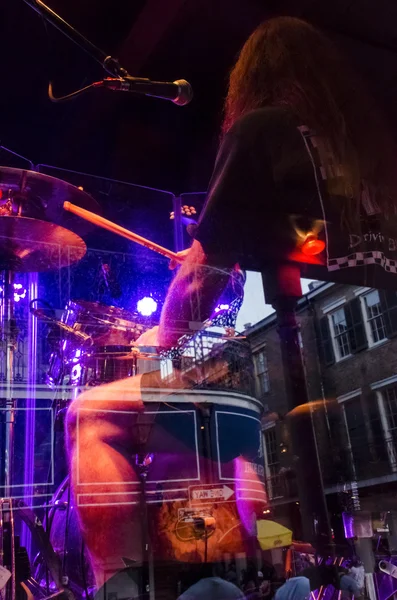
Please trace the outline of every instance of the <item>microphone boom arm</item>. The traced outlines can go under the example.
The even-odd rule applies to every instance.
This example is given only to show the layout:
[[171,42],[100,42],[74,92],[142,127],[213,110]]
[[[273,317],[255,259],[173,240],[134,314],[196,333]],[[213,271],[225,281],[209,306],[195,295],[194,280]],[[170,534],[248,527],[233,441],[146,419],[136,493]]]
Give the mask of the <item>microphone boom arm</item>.
[[97,47],[49,7],[41,0],[23,0],[24,2],[70,40],[73,42],[97,62],[98,62],[109,75],[117,77],[128,77],[129,75],[126,69],[120,66],[118,60],[105,54],[102,50]]

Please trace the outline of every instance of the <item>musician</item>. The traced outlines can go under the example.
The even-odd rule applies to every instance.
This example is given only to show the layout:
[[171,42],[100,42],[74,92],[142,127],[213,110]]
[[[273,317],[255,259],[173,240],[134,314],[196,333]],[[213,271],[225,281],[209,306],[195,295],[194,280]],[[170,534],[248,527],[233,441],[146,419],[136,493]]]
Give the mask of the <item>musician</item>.
[[[327,250],[318,261],[325,270],[337,269],[342,275],[355,259],[354,268],[362,273],[374,267],[386,278],[396,274],[387,271],[395,252],[387,246],[386,236],[376,238],[375,231],[388,229],[395,210],[394,202],[396,185],[395,146],[363,90],[329,40],[312,26],[295,18],[283,17],[264,22],[247,40],[231,73],[220,148],[205,207],[196,231],[194,241],[169,289],[158,329],[150,333],[162,347],[172,347],[189,327],[189,321],[203,321],[211,314],[236,262],[244,269],[262,270],[280,260],[300,260],[299,231],[311,228],[314,223],[324,223],[319,235],[328,242]],[[126,559],[135,560],[141,549],[138,509],[128,501],[138,475],[130,457],[136,452],[136,427],[149,390],[167,387],[157,374],[146,374],[97,388],[81,396],[72,404],[68,417],[68,439],[73,492],[86,501],[78,509],[83,532],[99,585],[124,565]],[[180,373],[174,371],[170,387],[184,389],[189,386]],[[358,237],[362,258],[349,258]],[[169,536],[169,552],[182,560],[183,548],[178,552]],[[209,547],[209,560],[217,560],[218,544]],[[193,550],[185,556],[185,561],[196,560]],[[180,447],[188,459],[190,450],[181,443]],[[113,500],[114,506],[106,506],[105,498]],[[332,245],[335,238],[341,243],[336,248]]]

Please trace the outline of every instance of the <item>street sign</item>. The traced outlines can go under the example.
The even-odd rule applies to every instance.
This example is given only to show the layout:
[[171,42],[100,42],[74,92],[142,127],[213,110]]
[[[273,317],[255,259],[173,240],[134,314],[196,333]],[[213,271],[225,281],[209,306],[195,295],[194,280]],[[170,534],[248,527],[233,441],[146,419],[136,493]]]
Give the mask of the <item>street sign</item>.
[[205,485],[189,486],[189,496],[191,506],[198,505],[209,504],[234,501],[235,491],[233,486],[221,484],[209,484]]

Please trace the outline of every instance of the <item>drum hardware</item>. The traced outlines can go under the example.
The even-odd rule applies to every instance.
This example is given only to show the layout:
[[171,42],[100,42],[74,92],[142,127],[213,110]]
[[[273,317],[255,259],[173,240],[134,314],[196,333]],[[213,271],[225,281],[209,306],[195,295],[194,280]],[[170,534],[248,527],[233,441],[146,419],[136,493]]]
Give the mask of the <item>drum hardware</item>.
[[[98,302],[78,301],[68,301],[60,321],[48,316],[42,310],[37,316],[59,328],[67,333],[58,343],[50,358],[50,365],[47,377],[47,383],[54,389],[63,384],[69,384],[73,386],[96,385],[124,378],[136,374],[137,370],[137,362],[139,351],[132,345],[147,328],[139,322],[139,315],[120,308],[103,305]],[[78,338],[84,341],[83,345]]]
[[11,577],[7,585],[6,597],[15,600],[16,596],[16,543],[14,527],[13,500],[12,500],[14,437],[16,402],[14,396],[13,385],[14,379],[13,360],[17,342],[18,332],[14,315],[14,275],[15,271],[33,273],[55,269],[69,265],[81,259],[86,251],[86,246],[81,237],[66,227],[75,225],[80,232],[84,230],[76,219],[66,219],[62,206],[66,197],[91,208],[98,208],[97,203],[87,194],[70,184],[36,172],[0,166],[0,270],[2,270],[2,295],[0,309],[0,322],[1,340],[4,346],[5,378],[5,390],[1,405],[4,417],[1,454],[4,467],[1,477],[2,496],[0,500],[1,522],[1,540],[0,555],[2,566],[10,569]]
[[86,245],[78,235],[58,225],[49,222],[21,216],[0,216],[0,268],[21,272],[38,272],[56,269],[69,265],[80,260],[86,254]]
[[62,207],[65,197],[91,209],[98,210],[99,206],[93,198],[83,191],[68,183],[41,173],[8,167],[0,167],[0,190],[3,200],[0,212],[0,268],[22,272],[40,272],[67,266],[81,259],[86,251],[86,246],[79,234],[87,232],[87,227],[82,227],[81,220],[66,218]]
[[[46,315],[44,310],[34,309],[38,318],[53,324],[67,334],[61,336],[57,350],[53,354],[48,380],[51,387],[67,383],[78,388],[84,385],[98,385],[137,373],[137,359],[146,357],[146,353],[140,353],[138,348],[132,345],[146,328],[138,320],[139,316],[119,308],[106,306],[95,302],[77,301],[68,301],[60,321]],[[88,558],[84,550],[79,528],[67,478],[55,494],[46,523],[52,545],[63,563],[62,572],[69,580],[68,587],[79,597],[95,587],[94,581]],[[36,573],[41,589],[45,588],[45,558],[40,558],[37,563]],[[56,421],[60,427],[70,401],[62,400],[56,410]],[[137,460],[143,471],[147,472],[153,457],[146,454]],[[85,347],[76,333],[84,335],[87,341]]]
[[[0,166],[0,191],[4,200],[8,200],[13,209],[6,214],[15,218],[24,217],[30,218],[59,226],[64,230],[73,232],[79,236],[84,235],[91,230],[81,220],[65,213],[62,208],[65,201],[70,201],[91,211],[100,212],[100,206],[93,197],[81,189],[67,182],[39,172]],[[29,234],[27,238],[37,241],[45,239],[45,237],[37,237]],[[12,234],[10,240],[18,236],[23,241],[23,237]],[[36,268],[31,270],[36,273]],[[56,264],[54,268],[60,268]]]
[[102,260],[100,270],[102,282],[99,288],[98,293],[102,297],[106,289],[112,299],[117,299],[121,297],[122,291],[120,284],[111,267],[108,263]]
[[65,511],[68,508],[69,504],[68,502],[58,500],[54,502],[54,508]]
[[[4,420],[2,426],[4,430],[3,439],[3,461],[4,471],[1,475],[2,490],[4,495],[0,500],[1,522],[1,566],[10,570],[10,579],[7,585],[7,594],[12,600],[16,599],[15,552],[15,539],[13,505],[11,497],[12,473],[14,450],[14,435],[16,402],[13,393],[13,359],[17,341],[18,330],[14,317],[14,274],[12,270],[3,270],[3,291],[0,309],[1,338],[5,348],[5,368],[6,388],[4,397],[2,401],[4,412]],[[10,217],[2,217],[5,219]]]
[[[29,507],[20,499],[16,505],[20,517],[29,529],[37,545],[40,549],[40,554],[43,558],[45,562],[53,580],[56,584],[59,591],[49,595],[45,594],[42,587],[30,576],[25,578],[20,584],[27,594],[28,598],[32,597],[36,600],[67,600],[75,600],[74,596],[70,590],[64,588],[61,574],[62,570],[60,560],[58,556],[53,549],[48,536],[41,522]],[[28,571],[27,566],[24,567]]]
[[33,304],[39,300],[35,299],[30,302],[29,310],[32,314],[42,321],[55,325],[67,334],[71,335],[80,341],[84,345],[92,345],[93,341],[91,336],[72,327],[48,315],[46,315],[44,311],[36,308],[33,308]]
[[[89,379],[92,371],[95,377],[89,381],[91,385],[106,382],[106,377],[110,381],[114,381],[114,366],[125,361],[136,364],[137,358],[154,360],[159,358],[154,354],[138,354],[133,344],[145,327],[139,324],[134,316],[114,307],[104,307],[95,303],[81,301],[75,302],[70,301],[67,306],[61,321],[50,318],[38,309],[33,314],[49,322],[66,333],[64,339],[60,342],[58,355],[60,374],[57,384],[63,382],[65,368],[71,371],[71,367],[80,366]],[[61,491],[61,497],[56,497],[51,509],[51,518],[48,523],[49,530],[53,528],[58,514],[70,537],[69,519],[77,518],[70,501],[65,499],[65,492],[69,499],[70,493],[66,481]],[[144,528],[148,525],[146,500],[145,499],[148,472],[153,461],[153,455],[146,454],[136,456],[137,470],[140,476],[142,492],[141,496],[142,508],[142,524]],[[124,229],[125,236],[145,246],[175,260],[180,259],[177,255]],[[195,522],[196,531],[207,540],[210,535],[210,526],[200,515]],[[147,531],[143,551],[144,565],[148,565],[150,557],[149,537]],[[64,561],[75,560],[64,540],[59,549],[65,553]],[[67,580],[62,577],[62,566],[56,580],[50,575],[60,591]],[[142,571],[144,583],[143,590],[148,595],[149,578],[148,573],[145,567]],[[75,381],[76,385],[84,383],[82,374]],[[77,571],[69,568],[68,563],[67,569],[63,571],[69,575]],[[43,555],[45,564],[52,559]],[[47,264],[56,264],[46,257]],[[89,587],[83,583],[82,592]],[[9,219],[13,217],[5,216],[0,218]],[[83,547],[80,543],[81,553],[83,555]],[[91,213],[97,220],[101,218]],[[59,591],[58,597],[65,592]],[[123,235],[119,230],[114,232]],[[75,525],[78,532],[77,520]],[[207,558],[207,549],[204,554]],[[30,252],[30,247],[25,248]]]
[[[135,457],[140,483],[140,510],[141,520],[142,542],[142,561],[141,578],[143,595],[142,596],[143,600],[147,600],[150,596],[150,577],[149,568],[151,557],[151,541],[149,533],[147,502],[147,478],[150,466],[152,463],[154,458],[154,454],[141,454],[137,453]],[[148,431],[147,438],[149,435]]]

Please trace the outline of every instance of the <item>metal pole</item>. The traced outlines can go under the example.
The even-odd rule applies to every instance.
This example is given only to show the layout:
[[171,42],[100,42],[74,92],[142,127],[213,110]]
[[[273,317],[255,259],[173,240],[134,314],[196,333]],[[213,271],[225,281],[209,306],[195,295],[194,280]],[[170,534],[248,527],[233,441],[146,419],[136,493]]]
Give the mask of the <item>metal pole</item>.
[[[36,381],[37,359],[37,318],[28,310],[28,324],[27,355],[28,359],[27,378],[26,418],[25,429],[24,472],[24,500],[26,505],[30,507],[32,502],[34,479],[35,439],[36,409]],[[28,307],[31,301],[38,297],[38,273],[29,273],[28,278]],[[22,544],[26,549],[30,557],[31,555],[31,532],[27,526],[23,524],[21,539]]]
[[291,454],[297,481],[304,541],[315,544],[317,550],[331,548],[331,532],[317,445],[309,402],[298,324],[296,318],[296,307],[298,299],[302,296],[300,280],[300,271],[297,266],[281,265],[263,274],[263,279],[266,302],[271,302],[276,311],[289,415],[287,417],[291,442]]
[[4,470],[1,475],[2,487],[2,498],[9,498],[11,494],[12,476],[13,452],[14,425],[15,419],[15,401],[13,397],[13,359],[16,341],[16,328],[14,318],[14,275],[12,271],[4,270],[2,280],[3,296],[0,311],[0,315],[1,335],[4,349],[4,367],[5,389],[2,404],[2,408],[4,412],[4,445],[2,449],[4,453],[3,460]]
[[184,250],[183,235],[183,227],[181,219],[181,214],[182,202],[180,197],[173,197],[174,221],[174,248],[176,252],[180,252],[180,251]]
[[2,491],[0,500],[2,516],[2,557],[3,563],[11,572],[11,578],[7,585],[4,596],[8,599],[15,600],[16,594],[15,567],[15,550],[14,525],[11,496],[12,492],[12,479],[14,446],[15,402],[13,396],[13,360],[16,342],[17,330],[14,318],[14,273],[10,270],[3,270],[2,287],[3,295],[0,310],[1,338],[4,350],[4,364],[5,391],[2,400],[4,441],[2,449],[4,470],[1,474]]
[[102,66],[106,72],[113,76],[122,77],[128,76],[128,72],[119,65],[118,61],[98,48],[67,22],[54,11],[40,0],[22,0],[31,8],[78,46]]

